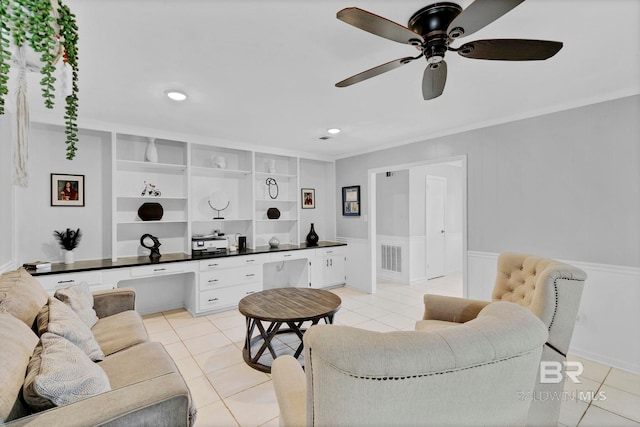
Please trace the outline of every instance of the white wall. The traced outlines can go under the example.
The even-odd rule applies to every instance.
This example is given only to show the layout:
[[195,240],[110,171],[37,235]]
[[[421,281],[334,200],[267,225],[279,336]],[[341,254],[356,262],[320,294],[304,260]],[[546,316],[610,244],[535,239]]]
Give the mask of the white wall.
[[316,232],[321,240],[331,241],[335,240],[335,223],[334,218],[329,212],[335,212],[336,207],[334,196],[335,171],[333,163],[308,159],[300,159],[300,188],[315,188],[316,205],[315,209],[300,209],[300,242],[305,242],[306,236],[309,232],[311,223],[313,223]]
[[[578,265],[599,265],[598,274],[588,278],[581,308],[585,319],[595,319],[576,332],[576,344],[582,353],[602,362],[628,369],[637,365],[640,355],[638,340],[630,340],[625,325],[637,325],[640,321],[630,304],[637,305],[639,288],[636,272],[640,267],[640,95],[628,97],[556,113],[457,134],[338,160],[336,164],[336,189],[346,185],[361,185],[363,197],[361,204],[363,215],[359,220],[337,216],[337,237],[348,241],[358,241],[363,249],[369,240],[366,216],[369,212],[367,196],[369,171],[415,162],[435,160],[467,155],[467,246],[469,251],[495,254],[506,251],[525,252],[562,260],[569,260]],[[495,278],[495,265],[468,258],[468,297],[486,297],[485,288],[492,288]],[[364,257],[351,273],[370,280],[371,260]],[[490,271],[483,280],[475,277],[478,271]],[[367,284],[359,283],[371,292],[371,281]],[[611,313],[610,320],[603,320],[604,313]],[[627,269],[632,269],[632,275],[623,275]]]
[[[28,166],[30,176],[28,188],[17,188],[16,205],[16,225],[19,231],[18,235],[16,259],[19,264],[29,261],[40,260],[62,261],[62,254],[53,234],[53,230],[75,229],[80,228],[84,236],[75,252],[75,260],[110,258],[111,254],[111,157],[110,136],[106,133],[80,130],[77,157],[71,161],[65,159],[64,128],[32,123],[31,129]],[[50,207],[50,173],[85,175],[85,207]]]
[[378,235],[399,236],[409,237],[409,170],[398,170],[392,172],[391,176],[386,176],[386,173],[379,173],[376,177],[377,205],[376,226]]
[[13,166],[12,147],[12,122],[16,118],[11,114],[7,112],[0,117],[0,194],[2,194],[2,202],[0,202],[0,230],[2,230],[2,238],[0,238],[0,272],[14,268],[13,251],[13,242],[14,232],[13,227],[8,226],[13,223],[13,215],[14,195],[12,183]]
[[369,212],[368,191],[368,170],[424,161],[429,161],[463,155],[467,156],[468,249],[477,251],[496,252],[515,250],[541,253],[554,258],[640,267],[640,143],[640,95],[448,136],[342,159],[336,161],[336,192],[345,185],[361,185],[362,198],[361,203],[362,217],[355,219],[337,215],[337,233],[338,237],[368,239],[367,216]]

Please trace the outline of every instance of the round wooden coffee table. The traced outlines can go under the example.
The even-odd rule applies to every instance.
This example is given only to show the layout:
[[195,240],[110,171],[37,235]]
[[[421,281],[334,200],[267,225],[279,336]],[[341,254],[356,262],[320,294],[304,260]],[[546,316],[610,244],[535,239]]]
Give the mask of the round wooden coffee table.
[[[302,352],[303,348],[302,338],[305,331],[301,327],[304,322],[309,321],[314,325],[322,319],[328,324],[332,324],[334,315],[339,309],[341,305],[341,299],[331,292],[322,290],[305,288],[276,288],[254,293],[245,297],[239,302],[238,309],[246,318],[246,336],[243,351],[243,357],[246,363],[255,369],[265,372],[271,372],[271,366],[259,361],[267,348],[274,360],[277,355],[272,345],[272,340],[277,334],[288,333],[295,333],[301,341],[293,357],[298,358]],[[261,345],[255,354],[252,354],[252,345],[262,341]],[[263,322],[271,322],[266,329]],[[257,327],[259,335],[253,336]],[[281,328],[284,323],[289,328]]]

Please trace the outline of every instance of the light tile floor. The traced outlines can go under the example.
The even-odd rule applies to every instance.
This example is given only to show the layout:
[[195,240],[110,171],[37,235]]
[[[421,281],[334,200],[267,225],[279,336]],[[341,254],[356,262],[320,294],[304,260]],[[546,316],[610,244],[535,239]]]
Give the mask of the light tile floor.
[[[184,309],[144,316],[144,322],[152,340],[162,342],[182,373],[191,391],[198,410],[196,427],[215,426],[278,426],[278,408],[270,375],[252,369],[243,362],[241,351],[243,344],[245,319],[236,309],[204,317],[194,318]],[[581,377],[583,383],[576,385],[567,383],[566,390],[576,396],[582,391],[583,401],[577,397],[563,402],[559,425],[568,427],[607,426],[640,426],[640,376],[571,355],[569,359],[583,362],[585,369]],[[342,300],[342,307],[335,317],[335,323],[378,331],[413,330],[415,321],[423,315],[423,295],[427,293],[457,296],[462,296],[461,276],[449,276],[410,286],[400,285],[379,280],[376,295],[367,294],[345,287],[332,289]],[[606,394],[606,400],[588,401],[583,396],[589,391]],[[280,348],[292,352],[293,342],[285,336],[278,338]]]

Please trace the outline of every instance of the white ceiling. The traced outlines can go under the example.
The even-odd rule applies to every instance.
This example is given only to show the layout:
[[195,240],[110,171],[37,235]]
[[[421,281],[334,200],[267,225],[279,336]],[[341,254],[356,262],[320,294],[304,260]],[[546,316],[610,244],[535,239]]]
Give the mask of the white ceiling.
[[[173,0],[66,0],[76,16],[80,30],[80,123],[113,123],[181,134],[206,136],[221,140],[314,154],[335,158],[614,98],[640,93],[640,2],[636,0],[528,0],[498,20],[462,41],[490,38],[525,38],[564,41],[563,50],[547,61],[518,63],[465,59],[450,51],[447,56],[449,75],[443,96],[431,101],[423,101],[420,87],[425,62],[419,61],[347,88],[336,88],[333,84],[347,77],[390,60],[417,54],[416,49],[374,36],[335,19],[336,11],[354,5],[404,25],[415,11],[433,2],[426,0],[363,1],[313,0]],[[190,96],[184,104],[171,103],[163,94],[169,88],[184,89]],[[340,127],[344,132],[328,141],[319,141],[329,127]],[[37,114],[40,108],[39,90],[31,89],[32,105]],[[465,7],[472,1],[465,0],[458,3]]]

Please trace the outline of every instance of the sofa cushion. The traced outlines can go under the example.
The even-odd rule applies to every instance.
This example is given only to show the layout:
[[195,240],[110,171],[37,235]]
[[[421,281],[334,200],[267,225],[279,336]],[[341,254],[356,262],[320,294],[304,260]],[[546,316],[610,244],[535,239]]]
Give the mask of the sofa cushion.
[[26,370],[32,353],[38,342],[38,338],[33,331],[17,318],[7,312],[0,312],[0,424],[27,414],[22,406],[19,397]]
[[23,391],[24,400],[31,409],[37,412],[57,406],[63,406],[109,391],[110,387],[108,376],[100,366],[89,359],[85,353],[68,340],[60,336],[47,332],[42,335],[29,364]]
[[52,296],[49,300],[49,322],[47,331],[63,337],[69,340],[87,354],[91,360],[96,361],[104,359],[104,354],[96,340],[91,330],[78,316],[74,311],[65,304]]
[[54,296],[69,306],[82,320],[91,329],[99,320],[93,307],[94,303],[93,296],[86,281],[67,288],[59,289],[56,291]]
[[148,336],[141,317],[136,311],[129,310],[99,319],[92,329],[93,334],[105,355],[109,355],[148,340]]
[[160,342],[145,342],[123,350],[108,356],[102,361],[98,363],[108,375],[111,386],[114,390],[133,384],[146,381],[154,378],[172,373],[179,372],[173,360]]
[[32,326],[38,312],[47,302],[48,294],[37,280],[23,268],[2,274],[0,277],[0,308],[21,320],[28,326]]

